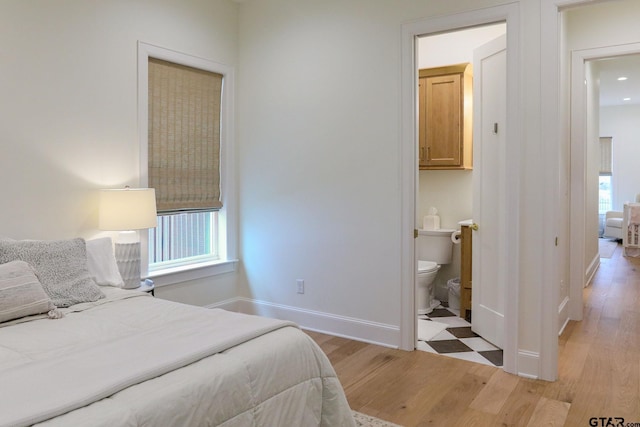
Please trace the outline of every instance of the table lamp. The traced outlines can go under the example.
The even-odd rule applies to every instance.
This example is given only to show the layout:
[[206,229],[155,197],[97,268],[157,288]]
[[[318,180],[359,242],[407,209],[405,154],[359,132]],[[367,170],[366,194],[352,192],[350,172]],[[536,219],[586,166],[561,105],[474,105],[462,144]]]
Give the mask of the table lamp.
[[155,194],[154,188],[130,188],[128,186],[123,189],[104,189],[100,191],[99,206],[99,226],[100,230],[120,231],[115,244],[115,258],[126,289],[139,288],[141,279],[140,268],[140,240],[137,230],[152,228],[157,226],[157,216]]

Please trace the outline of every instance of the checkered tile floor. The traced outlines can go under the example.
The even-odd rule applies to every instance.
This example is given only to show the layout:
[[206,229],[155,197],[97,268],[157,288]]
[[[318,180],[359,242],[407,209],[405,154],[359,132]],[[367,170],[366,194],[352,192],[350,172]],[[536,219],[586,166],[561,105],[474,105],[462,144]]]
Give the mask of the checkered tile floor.
[[471,324],[464,319],[459,317],[459,311],[447,308],[444,303],[427,315],[418,315],[419,319],[447,324],[446,329],[426,341],[418,340],[417,349],[424,351],[492,366],[503,366],[503,351],[485,340],[471,330]]

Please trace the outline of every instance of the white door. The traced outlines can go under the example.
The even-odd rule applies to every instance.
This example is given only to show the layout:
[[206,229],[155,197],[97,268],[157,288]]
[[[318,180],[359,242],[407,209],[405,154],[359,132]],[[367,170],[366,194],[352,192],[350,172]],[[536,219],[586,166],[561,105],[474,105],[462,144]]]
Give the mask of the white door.
[[478,227],[473,233],[472,258],[472,330],[501,349],[504,344],[504,319],[506,264],[505,243],[497,237],[507,235],[505,224],[509,208],[505,202],[506,178],[506,159],[505,155],[506,133],[506,36],[502,36],[474,50],[473,72],[474,80],[473,100],[474,104],[473,179],[473,219]]

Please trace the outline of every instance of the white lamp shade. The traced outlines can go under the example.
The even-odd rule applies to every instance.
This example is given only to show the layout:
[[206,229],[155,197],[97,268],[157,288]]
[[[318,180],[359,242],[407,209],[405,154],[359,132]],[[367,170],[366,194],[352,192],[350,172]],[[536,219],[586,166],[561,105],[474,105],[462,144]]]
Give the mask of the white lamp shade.
[[136,230],[157,227],[157,217],[155,191],[153,188],[126,188],[124,189],[105,189],[100,191],[99,210],[99,222],[98,227],[102,230],[120,231],[127,230]]

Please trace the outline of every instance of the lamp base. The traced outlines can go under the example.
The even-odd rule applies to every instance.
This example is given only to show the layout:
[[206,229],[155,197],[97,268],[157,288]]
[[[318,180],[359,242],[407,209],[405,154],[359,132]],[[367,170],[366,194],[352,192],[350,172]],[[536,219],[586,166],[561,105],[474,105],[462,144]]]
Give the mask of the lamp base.
[[124,283],[123,288],[128,289],[138,288],[140,285],[141,276],[140,269],[140,242],[128,243],[119,243],[115,242],[115,254],[116,262]]

